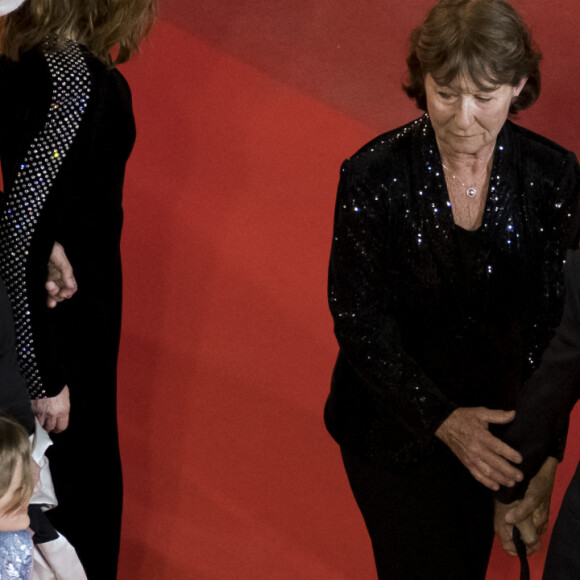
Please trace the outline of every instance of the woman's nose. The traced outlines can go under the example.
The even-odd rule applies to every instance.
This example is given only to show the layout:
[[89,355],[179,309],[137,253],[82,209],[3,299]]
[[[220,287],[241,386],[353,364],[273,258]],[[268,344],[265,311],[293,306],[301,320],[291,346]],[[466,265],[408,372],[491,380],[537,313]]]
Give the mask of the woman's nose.
[[463,96],[462,98],[458,99],[455,114],[455,119],[456,125],[460,128],[468,128],[472,125],[474,116],[473,106],[473,102],[469,97]]

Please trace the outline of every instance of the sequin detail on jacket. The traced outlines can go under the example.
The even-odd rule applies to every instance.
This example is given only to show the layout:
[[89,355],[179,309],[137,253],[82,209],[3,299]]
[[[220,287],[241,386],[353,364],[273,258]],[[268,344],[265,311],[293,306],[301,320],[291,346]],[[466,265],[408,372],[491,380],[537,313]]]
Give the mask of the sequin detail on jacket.
[[90,96],[90,76],[80,47],[70,40],[62,50],[53,50],[47,43],[43,51],[53,82],[52,100],[44,128],[33,140],[21,163],[19,171],[7,195],[5,211],[0,220],[0,248],[4,248],[0,255],[0,272],[6,284],[14,312],[18,351],[21,370],[27,381],[30,397],[34,399],[44,397],[46,393],[36,360],[26,277],[26,266],[29,249],[37,221],[50,194],[51,189],[77,133]]
[[568,233],[572,228],[578,194],[579,168],[574,155],[548,140],[508,121],[498,136],[482,226],[475,234],[473,259],[465,261],[462,232],[455,226],[435,137],[428,114],[404,127],[377,137],[343,164],[337,197],[329,275],[329,302],[340,349],[325,412],[326,427],[340,444],[373,462],[411,461],[438,443],[433,433],[455,408],[462,405],[512,409],[523,382],[535,368],[561,316],[563,299],[563,267]]

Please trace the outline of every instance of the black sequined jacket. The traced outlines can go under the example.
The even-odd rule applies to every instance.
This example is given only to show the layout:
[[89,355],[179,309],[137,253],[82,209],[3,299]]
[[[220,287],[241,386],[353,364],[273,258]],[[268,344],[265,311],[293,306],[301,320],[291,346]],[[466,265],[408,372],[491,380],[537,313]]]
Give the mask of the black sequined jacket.
[[[123,217],[122,196],[125,166],[135,138],[135,128],[129,87],[120,72],[107,66],[82,46],[70,41],[61,49],[46,44],[23,54],[17,63],[0,58],[0,151],[5,193],[0,214],[0,273],[6,285],[13,306],[19,362],[32,398],[57,395],[65,386],[91,394],[113,389],[121,322],[121,277],[120,240]],[[52,311],[47,308],[44,286],[47,276],[47,264],[54,241],[61,242],[73,267],[78,286],[78,294]]]
[[575,235],[576,208],[580,178],[576,156],[550,141],[507,121],[497,138],[487,201],[472,260],[467,263],[453,219],[440,158],[429,116],[425,115],[404,127],[377,137],[342,165],[337,198],[329,273],[329,299],[339,350],[325,411],[325,424],[338,443],[374,463],[408,462],[430,452],[437,441],[433,433],[456,407],[467,406],[513,409],[522,383],[532,373],[560,318],[563,300],[563,265],[569,237]]

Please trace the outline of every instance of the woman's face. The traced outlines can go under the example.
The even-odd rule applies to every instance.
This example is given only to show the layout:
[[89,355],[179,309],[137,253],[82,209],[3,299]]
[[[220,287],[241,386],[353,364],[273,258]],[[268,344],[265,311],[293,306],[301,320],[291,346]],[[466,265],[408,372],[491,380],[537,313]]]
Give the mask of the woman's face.
[[501,85],[490,90],[481,91],[470,78],[458,79],[448,86],[440,85],[427,73],[425,80],[427,107],[437,138],[438,143],[448,155],[475,155],[487,151],[495,145],[496,138],[507,118],[510,106],[513,100],[522,90],[527,79],[523,79],[518,86]]
[[0,499],[0,531],[17,531],[27,529],[30,522],[28,514],[28,499],[14,511],[10,513],[5,513],[6,508],[12,500],[14,494],[18,489],[22,483],[22,464],[19,462],[13,476],[12,481],[8,490]]

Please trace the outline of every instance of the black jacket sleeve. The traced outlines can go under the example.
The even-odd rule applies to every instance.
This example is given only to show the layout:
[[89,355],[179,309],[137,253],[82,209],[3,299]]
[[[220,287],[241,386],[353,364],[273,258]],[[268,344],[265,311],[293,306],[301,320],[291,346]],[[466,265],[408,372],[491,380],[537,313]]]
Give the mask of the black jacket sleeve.
[[552,442],[566,427],[569,414],[579,397],[580,375],[580,250],[569,250],[565,267],[566,283],[566,297],[562,319],[551,342],[545,351],[539,367],[526,383],[518,401],[515,420],[506,431],[502,438],[507,444],[516,449],[523,455],[524,461],[519,467],[525,475],[524,480],[512,488],[502,487],[496,496],[499,501],[507,503],[523,497],[530,480],[539,469],[553,448]]
[[434,432],[456,407],[440,390],[402,346],[399,329],[391,305],[389,284],[385,266],[388,246],[384,235],[387,225],[385,201],[376,194],[376,183],[347,160],[342,166],[335,212],[334,230],[329,272],[329,302],[334,321],[334,327],[341,353],[367,387],[376,409],[386,416],[397,416],[420,443],[432,440]]

